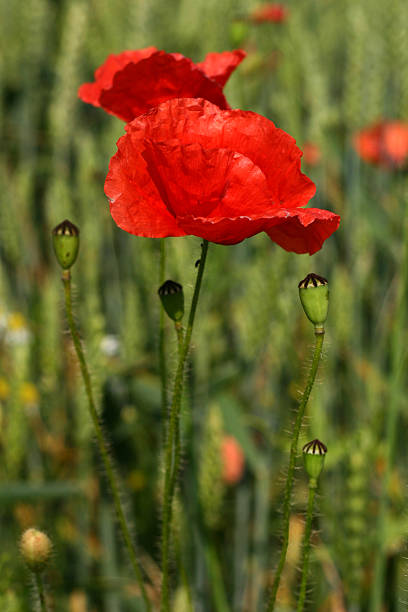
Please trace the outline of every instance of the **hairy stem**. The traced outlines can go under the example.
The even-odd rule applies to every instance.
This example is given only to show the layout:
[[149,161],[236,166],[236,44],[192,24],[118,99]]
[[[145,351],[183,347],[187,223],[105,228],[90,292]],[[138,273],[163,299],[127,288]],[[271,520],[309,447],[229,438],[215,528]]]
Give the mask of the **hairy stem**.
[[[161,394],[162,416],[163,430],[167,421],[168,396],[167,391],[167,373],[165,349],[165,312],[162,306],[160,308],[159,333],[159,366],[161,386]],[[163,237],[160,241],[160,258],[159,281],[159,285],[162,285],[164,281],[165,275],[166,249],[165,240]],[[163,439],[165,439],[165,432],[163,435]]]
[[177,337],[178,350],[178,354],[179,358],[183,349],[183,342],[184,338],[183,329],[181,322],[175,322],[175,329]]
[[298,445],[298,441],[304,414],[313,386],[319,365],[322,349],[324,337],[324,330],[322,330],[314,335],[316,339],[312,363],[302,398],[297,411],[290,450],[289,465],[285,486],[283,506],[283,540],[281,553],[267,608],[268,612],[272,612],[274,609],[282,572],[285,563],[289,539],[290,510],[295,471],[295,467]]
[[302,577],[297,608],[297,612],[303,612],[305,602],[309,563],[310,551],[310,542],[312,530],[312,525],[314,501],[317,485],[317,481],[314,479],[310,479],[309,484],[308,506],[307,510],[305,530],[303,541]]
[[113,498],[115,510],[125,545],[147,610],[150,612],[151,608],[144,584],[141,569],[138,562],[136,552],[125,516],[120,496],[120,492],[112,462],[109,455],[107,444],[105,440],[95,402],[88,368],[77,327],[74,320],[72,309],[71,280],[70,270],[65,270],[62,277],[64,288],[66,314],[69,327],[79,364],[88,401],[89,412],[93,423],[96,439],[103,462],[107,478]]
[[47,612],[47,608],[45,596],[45,592],[42,577],[40,572],[34,572],[34,577],[38,593],[38,595],[40,603],[41,612]]
[[162,612],[169,612],[169,554],[172,513],[172,506],[180,459],[180,445],[179,422],[185,365],[189,351],[195,316],[208,249],[208,241],[204,240],[202,244],[202,251],[190,311],[188,322],[180,351],[174,384],[172,402],[170,410],[169,421],[165,453],[165,477],[163,507],[162,534],[162,587],[161,608]]

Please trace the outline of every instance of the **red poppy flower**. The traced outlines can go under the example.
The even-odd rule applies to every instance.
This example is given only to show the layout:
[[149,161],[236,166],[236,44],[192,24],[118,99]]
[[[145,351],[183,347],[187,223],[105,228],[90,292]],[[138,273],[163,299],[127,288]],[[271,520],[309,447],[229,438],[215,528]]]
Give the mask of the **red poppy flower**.
[[225,483],[233,485],[240,481],[244,472],[245,462],[244,454],[242,449],[236,438],[230,435],[224,435],[222,442],[221,451],[223,467],[223,471],[222,476]]
[[134,51],[126,51],[117,55],[109,55],[105,63],[95,71],[95,82],[83,84],[79,89],[78,94],[83,101],[102,108],[108,112],[128,122],[137,116],[146,112],[151,108],[169,99],[198,97],[207,99],[225,110],[229,107],[222,90],[230,75],[245,57],[246,52],[239,50],[208,54],[203,62],[196,64],[181,54],[158,51],[154,46]]
[[252,21],[259,24],[260,23],[270,22],[275,23],[283,23],[287,19],[289,12],[286,6],[282,4],[278,3],[267,3],[260,6],[253,11],[250,17]]
[[311,167],[317,166],[321,160],[321,151],[318,145],[312,142],[305,142],[303,146],[303,150],[304,160],[307,165]]
[[130,233],[140,236],[157,237],[195,235],[215,243],[235,244],[264,230],[273,241],[289,251],[312,254],[321,248],[322,244],[338,227],[340,218],[327,210],[302,208],[315,193],[315,184],[300,171],[301,151],[295,146],[295,140],[264,117],[251,112],[236,110],[222,110],[205,100],[184,98],[167,101],[126,125],[127,134],[117,141],[118,151],[111,160],[104,190],[111,203],[111,213],[118,226]]
[[400,121],[381,121],[359,132],[355,135],[353,143],[356,150],[362,159],[368,162],[390,168],[396,167],[399,168],[405,166],[408,161],[408,123]]

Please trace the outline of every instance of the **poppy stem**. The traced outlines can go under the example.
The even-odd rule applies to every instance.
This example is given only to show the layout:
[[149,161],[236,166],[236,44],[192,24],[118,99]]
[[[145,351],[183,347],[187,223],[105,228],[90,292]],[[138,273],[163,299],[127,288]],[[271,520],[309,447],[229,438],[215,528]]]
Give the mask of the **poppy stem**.
[[64,288],[66,315],[72,339],[78,360],[85,389],[88,400],[89,411],[93,424],[96,438],[99,449],[104,465],[106,474],[113,498],[116,513],[119,525],[123,538],[145,605],[147,611],[150,612],[151,608],[150,604],[145,588],[141,568],[137,559],[136,551],[132,540],[120,497],[119,487],[117,482],[113,465],[109,455],[107,444],[105,440],[100,420],[94,399],[90,376],[79,334],[73,315],[72,306],[71,277],[70,270],[68,269],[63,271],[62,279]]
[[303,541],[302,577],[297,608],[297,612],[303,612],[305,602],[309,563],[310,551],[310,543],[312,528],[313,511],[315,494],[317,489],[317,480],[311,478],[309,481],[309,487],[308,506],[307,510],[305,531]]
[[[162,415],[163,431],[167,420],[168,397],[167,390],[167,372],[165,348],[165,319],[166,317],[164,308],[161,306],[160,310],[159,331],[159,366],[161,386],[161,395]],[[166,249],[165,238],[160,238],[160,257],[159,280],[160,287],[164,283],[165,275]],[[165,432],[163,432],[163,440],[165,440]]]
[[183,338],[184,340],[183,328],[181,322],[176,321],[175,324],[175,329],[177,337],[178,349],[178,354],[180,357],[181,352],[183,348]]
[[41,612],[47,612],[47,607],[46,603],[44,586],[41,574],[40,572],[33,572],[35,582],[38,593],[38,597],[39,599]]
[[162,580],[161,611],[166,612],[170,611],[169,604],[169,555],[173,497],[178,474],[180,459],[180,443],[179,422],[185,365],[189,351],[194,322],[201,286],[208,249],[208,241],[204,240],[202,244],[202,251],[187,325],[182,345],[178,332],[180,350],[173,391],[172,404],[171,404],[165,454],[165,479],[163,505],[162,536]]
[[290,451],[289,464],[285,487],[283,506],[283,540],[281,553],[267,608],[268,612],[272,612],[274,609],[282,572],[285,563],[287,550],[289,541],[289,532],[291,501],[295,472],[295,466],[297,454],[299,436],[303,418],[305,411],[313,386],[317,372],[321,356],[324,337],[324,330],[320,329],[315,335],[315,345],[312,363],[309,374],[299,407],[296,415]]

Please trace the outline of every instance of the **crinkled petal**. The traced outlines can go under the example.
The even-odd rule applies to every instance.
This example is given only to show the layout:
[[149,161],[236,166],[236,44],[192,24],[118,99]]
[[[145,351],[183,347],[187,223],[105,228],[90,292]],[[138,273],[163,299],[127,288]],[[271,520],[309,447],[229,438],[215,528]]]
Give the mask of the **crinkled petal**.
[[138,117],[125,127],[128,132],[134,134],[144,134],[157,142],[175,138],[182,144],[198,143],[208,149],[222,148],[237,152],[248,158],[261,169],[266,178],[272,203],[285,207],[302,207],[315,195],[315,185],[306,175],[302,174],[300,167],[302,153],[298,148],[294,139],[263,116],[249,111],[233,110],[222,110],[206,100],[182,98],[168,101],[155,108],[146,116]]
[[307,253],[311,255],[321,249],[324,242],[328,237],[338,229],[341,217],[327,210],[312,208],[307,209],[281,209],[277,210],[275,219],[276,223],[266,231],[270,238],[280,246],[286,250],[300,254]]
[[178,98],[192,98],[196,97],[208,99],[219,107],[224,109],[229,108],[220,86],[214,80],[210,79],[189,59],[177,54],[170,54],[160,51],[137,63],[131,63],[115,74],[111,87],[102,90],[99,101],[102,107],[125,121],[129,121],[167,100]]
[[226,245],[231,245],[239,243],[245,239],[264,231],[269,220],[262,218],[252,219],[248,217],[227,217],[218,219],[214,218],[210,219],[203,217],[195,217],[191,216],[178,217],[178,224],[186,233],[200,237],[211,242]]
[[275,215],[260,217],[252,219],[247,217],[222,218],[218,219],[192,216],[178,217],[178,224],[187,234],[191,234],[219,244],[230,245],[237,243],[260,232],[265,231],[273,241],[286,250],[300,254],[307,253],[311,255],[322,248],[324,241],[339,227],[340,217],[326,210],[316,209],[277,209]]
[[227,51],[219,53],[208,53],[203,62],[198,63],[197,66],[209,77],[213,79],[222,87],[225,85],[232,73],[247,55],[245,51],[239,49],[232,51]]
[[94,75],[95,81],[91,83],[85,83],[81,85],[78,91],[79,98],[85,102],[93,105],[99,107],[101,106],[99,98],[103,89],[111,88],[113,79],[116,73],[121,70],[129,63],[136,63],[150,56],[157,51],[156,47],[151,46],[143,49],[132,51],[125,51],[119,54],[110,54],[102,65],[96,70]]
[[262,172],[251,160],[237,152],[226,149],[205,149],[199,142],[181,146],[178,142],[163,143],[146,140],[143,156],[147,162],[147,168],[163,200],[174,217],[189,215],[204,217],[258,216],[272,208],[266,180]]
[[133,147],[130,139],[125,136],[118,141],[118,150],[111,160],[107,177],[105,183],[105,193],[110,201],[110,208],[112,216],[118,226],[129,233],[141,236],[151,237],[182,236],[186,233],[179,228],[175,219],[168,210],[161,198],[147,171],[145,162],[138,151]]
[[[112,203],[112,214],[119,226],[134,234],[153,237],[192,234],[220,244],[234,244],[262,231],[267,232],[271,239],[287,250],[299,253],[313,253],[320,249],[323,243],[338,227],[339,217],[328,211],[295,207],[307,202],[314,190],[314,185],[299,171],[300,152],[291,138],[268,121],[254,114],[241,111],[223,111],[206,101],[198,99],[179,99],[167,101],[126,126],[127,134],[118,141],[118,152],[111,162],[105,190]],[[262,147],[267,147],[267,153],[258,150]]]

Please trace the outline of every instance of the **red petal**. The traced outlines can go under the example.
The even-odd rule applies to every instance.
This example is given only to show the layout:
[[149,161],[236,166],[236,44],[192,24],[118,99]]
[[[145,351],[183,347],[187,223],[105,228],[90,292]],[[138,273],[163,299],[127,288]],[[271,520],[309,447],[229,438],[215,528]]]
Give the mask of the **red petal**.
[[198,63],[197,66],[209,77],[213,79],[222,87],[226,84],[231,74],[247,55],[245,51],[241,50],[236,50],[232,51],[227,51],[220,53],[208,53],[203,62]]
[[86,83],[80,86],[78,93],[79,98],[85,102],[98,107],[102,105],[100,105],[99,97],[103,89],[107,89],[112,86],[112,82],[115,74],[131,62],[136,63],[150,56],[158,50],[153,46],[142,49],[133,51],[125,51],[119,54],[110,54],[102,65],[94,72],[95,82],[91,83]]
[[186,233],[178,227],[175,219],[169,212],[159,195],[146,169],[146,164],[129,137],[125,136],[117,142],[118,152],[112,157],[109,167],[109,171],[105,183],[105,193],[110,200],[110,208],[112,216],[119,227],[130,233],[140,236],[152,237],[181,236]]
[[179,226],[188,234],[194,235],[215,243],[226,245],[231,245],[236,244],[244,240],[265,230],[266,224],[269,220],[261,218],[253,219],[246,217],[239,217],[215,219],[211,219],[200,217],[184,216],[177,219]]
[[190,215],[199,217],[214,218],[236,216],[238,209],[240,216],[256,217],[265,215],[267,211],[272,209],[266,181],[262,171],[243,155],[226,149],[206,149],[199,143],[181,145],[177,142],[169,143],[155,143],[149,140],[145,142],[143,156],[147,162],[147,168],[164,202],[175,217]]
[[279,245],[286,250],[297,253],[308,253],[311,255],[322,248],[324,241],[333,233],[338,229],[341,217],[329,211],[320,209],[311,208],[307,209],[291,209],[287,210],[279,209],[276,216],[281,220],[267,231],[270,238]]
[[230,245],[237,243],[260,232],[265,231],[273,241],[286,250],[297,253],[307,253],[311,255],[322,248],[324,241],[339,227],[340,217],[326,210],[316,209],[277,209],[276,214],[259,218],[251,219],[247,217],[242,217],[215,219],[201,218],[189,216],[183,217],[178,217],[178,224],[187,234],[191,234],[219,244]]
[[[315,185],[300,169],[301,152],[298,148],[294,139],[282,130],[276,128],[272,122],[258,114],[239,110],[223,111],[206,100],[183,98],[169,101],[152,110],[146,117],[137,118],[125,127],[131,133],[141,132],[156,142],[176,138],[180,144],[200,143],[205,149],[222,148],[237,152],[248,158],[261,169],[267,181],[272,204],[287,207],[299,207],[305,205],[315,195]],[[236,210],[236,216],[240,215],[240,211]]]
[[189,98],[198,97],[207,99],[221,108],[229,108],[220,86],[214,81],[205,76],[203,72],[189,59],[177,54],[170,54],[160,51],[141,61],[136,64],[131,63],[115,74],[111,88],[102,90],[100,97],[100,105],[106,110],[127,121],[131,121],[132,119],[165,101],[175,98]]
[[118,152],[111,163],[105,189],[112,202],[112,214],[119,225],[135,235],[154,236],[193,234],[220,244],[234,244],[261,231],[266,231],[273,240],[289,251],[313,253],[321,247],[324,240],[338,227],[339,217],[326,210],[294,208],[297,203],[305,203],[314,191],[314,184],[300,172],[300,153],[292,138],[258,115],[241,111],[223,111],[205,100],[178,99],[165,102],[126,126],[127,133],[118,143]]

